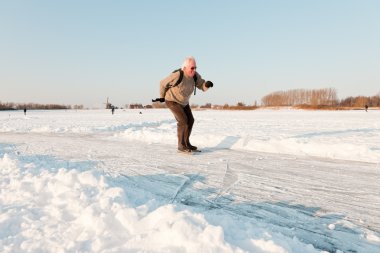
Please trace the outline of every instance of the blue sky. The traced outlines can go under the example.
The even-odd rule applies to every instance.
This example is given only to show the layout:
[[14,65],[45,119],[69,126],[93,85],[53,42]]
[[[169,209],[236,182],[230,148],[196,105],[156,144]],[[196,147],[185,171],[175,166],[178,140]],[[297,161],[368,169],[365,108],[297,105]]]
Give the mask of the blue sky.
[[118,106],[136,102],[146,104],[159,95],[159,81],[181,65],[185,57],[191,55],[197,59],[198,71],[204,79],[213,81],[216,87],[205,93],[199,92],[191,99],[191,103],[234,104],[241,102],[248,104],[259,103],[262,97],[274,91],[296,89],[336,88],[339,98],[362,95],[371,96],[380,93],[380,0],[306,0],[302,1],[246,0],[229,1],[225,0],[161,1],[148,0],[130,1],[88,1],[72,0],[60,1],[42,0],[36,1],[0,0],[0,102],[22,102],[73,104],[82,104],[88,107],[101,107],[108,96],[112,103]]

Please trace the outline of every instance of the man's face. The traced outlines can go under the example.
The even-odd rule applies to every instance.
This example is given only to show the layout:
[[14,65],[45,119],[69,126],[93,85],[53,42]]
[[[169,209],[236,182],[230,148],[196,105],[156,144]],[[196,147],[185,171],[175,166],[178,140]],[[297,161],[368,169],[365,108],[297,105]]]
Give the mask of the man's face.
[[187,75],[185,76],[192,77],[195,75],[196,69],[196,62],[194,61],[189,61],[188,65],[184,68],[184,73]]

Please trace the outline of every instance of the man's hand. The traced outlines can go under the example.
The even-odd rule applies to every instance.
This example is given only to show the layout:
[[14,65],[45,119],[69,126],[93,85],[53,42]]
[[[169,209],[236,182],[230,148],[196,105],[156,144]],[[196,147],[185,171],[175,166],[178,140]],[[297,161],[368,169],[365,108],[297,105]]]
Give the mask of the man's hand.
[[213,87],[213,83],[211,81],[207,81],[205,84],[206,87],[209,88]]
[[161,102],[161,103],[165,102],[165,98],[155,98],[157,99],[152,99],[152,102]]

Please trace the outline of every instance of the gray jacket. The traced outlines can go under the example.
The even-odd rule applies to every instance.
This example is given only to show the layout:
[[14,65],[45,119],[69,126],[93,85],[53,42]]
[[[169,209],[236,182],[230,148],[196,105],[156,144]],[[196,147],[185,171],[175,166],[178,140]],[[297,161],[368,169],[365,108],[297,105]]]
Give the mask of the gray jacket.
[[206,81],[196,72],[195,75],[197,75],[197,80],[195,84],[193,77],[187,77],[184,73],[181,83],[174,87],[172,87],[180,77],[180,71],[175,71],[177,72],[172,73],[167,77],[160,82],[160,98],[165,98],[165,100],[170,101],[176,102],[184,106],[189,105],[189,100],[196,86],[199,89],[205,91],[209,89],[205,85]]

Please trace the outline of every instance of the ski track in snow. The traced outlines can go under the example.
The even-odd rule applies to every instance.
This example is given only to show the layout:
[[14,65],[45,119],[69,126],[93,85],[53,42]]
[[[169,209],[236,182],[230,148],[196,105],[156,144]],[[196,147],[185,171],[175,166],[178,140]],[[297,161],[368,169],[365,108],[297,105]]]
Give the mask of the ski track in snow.
[[[379,243],[372,243],[366,239],[367,235],[375,235],[380,238],[380,189],[378,182],[380,175],[379,163],[371,163],[287,154],[277,154],[245,150],[233,150],[219,147],[232,146],[237,141],[234,137],[224,139],[224,145],[206,147],[203,151],[192,156],[183,156],[176,154],[174,145],[141,142],[122,138],[118,135],[100,131],[95,133],[51,132],[41,132],[11,132],[1,133],[1,143],[8,143],[14,146],[14,152],[25,164],[30,159],[48,163],[47,159],[54,159],[63,167],[68,169],[72,167],[85,169],[95,167],[110,177],[121,187],[134,187],[147,192],[169,204],[173,203],[204,214],[211,222],[215,214],[223,213],[234,216],[275,233],[280,233],[290,238],[296,237],[303,243],[312,245],[316,248],[330,252],[359,252],[364,249],[369,252],[378,252],[380,248]],[[150,123],[149,127],[161,127],[171,123],[165,120],[160,124]],[[309,139],[320,134],[316,132],[307,134]],[[295,138],[306,138],[302,134]],[[123,132],[124,128],[115,128]]]

